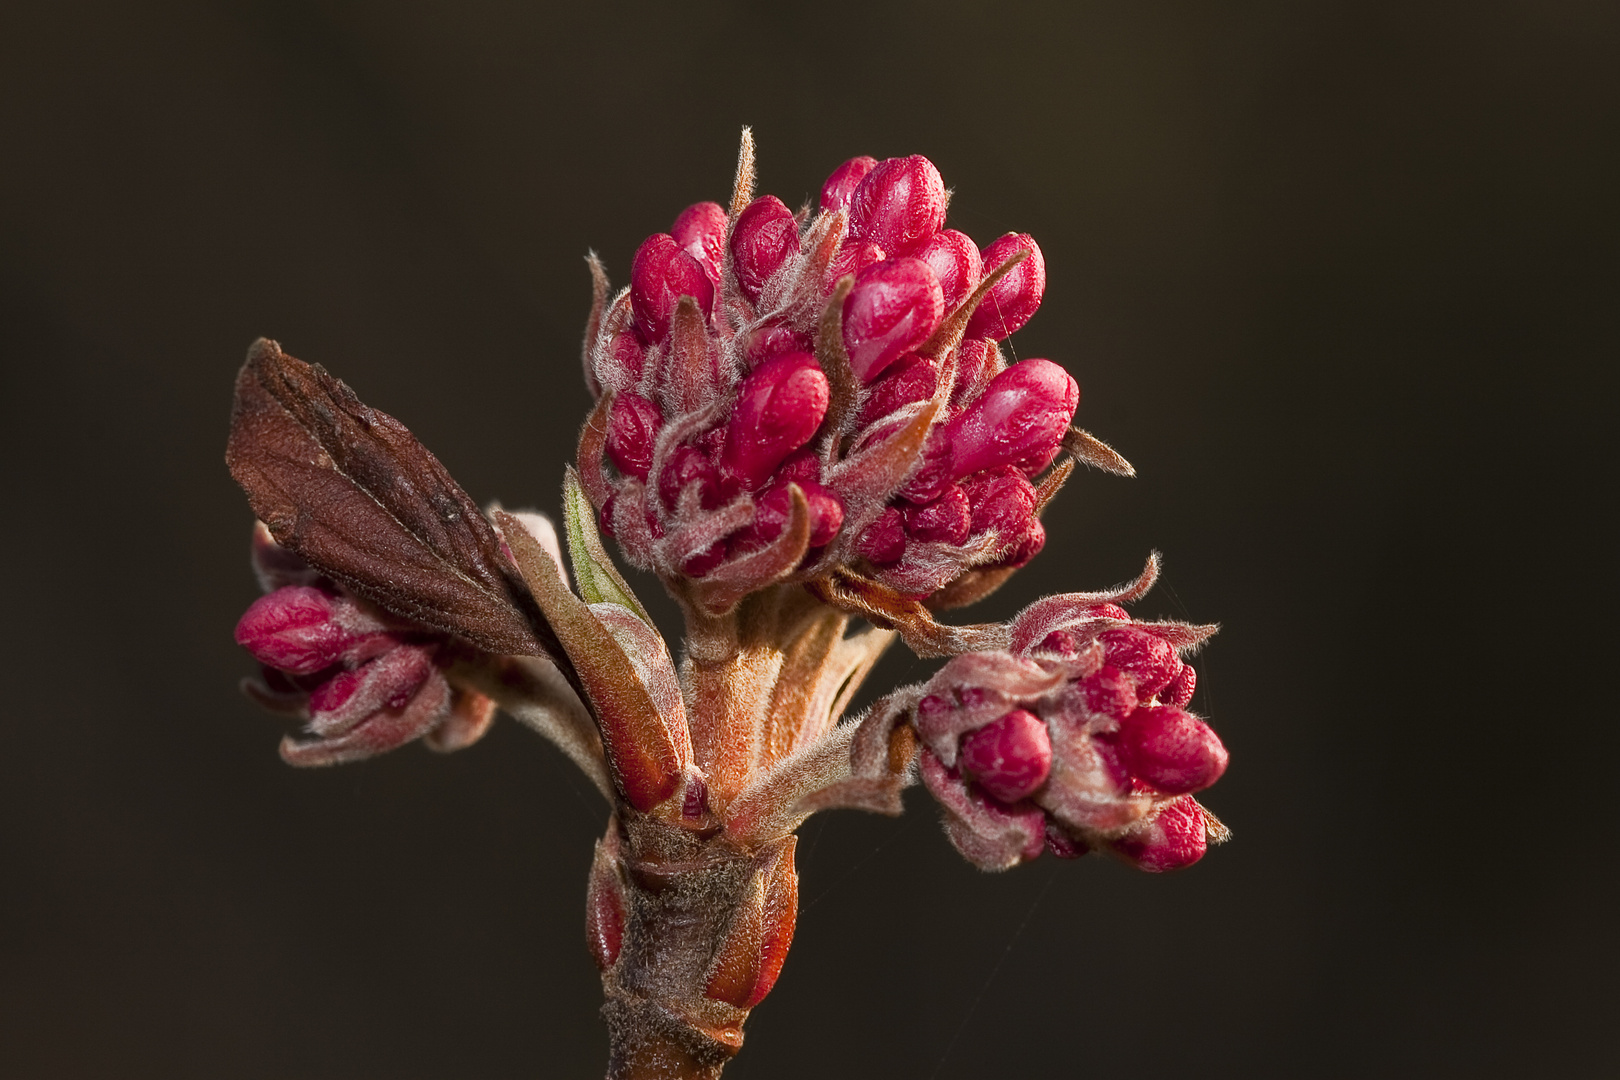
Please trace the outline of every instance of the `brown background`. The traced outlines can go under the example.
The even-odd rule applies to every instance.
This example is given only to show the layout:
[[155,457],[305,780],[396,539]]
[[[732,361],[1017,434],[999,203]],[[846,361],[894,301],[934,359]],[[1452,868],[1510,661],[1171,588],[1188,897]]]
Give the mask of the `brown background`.
[[[831,815],[802,834],[803,908],[795,951],[729,1077],[1581,1077],[1617,1074],[1614,581],[1618,9],[1610,3],[970,3],[628,7],[581,3],[11,3],[0,15],[0,447],[4,463],[4,740],[0,744],[0,1068],[24,1077],[461,1078],[601,1075],[596,980],[581,939],[583,875],[604,811],[559,755],[511,723],[451,759],[411,748],[366,765],[300,774],[277,762],[278,725],[237,697],[233,620],[256,593],[244,557],[250,515],[220,462],[232,377],[250,339],[267,333],[408,423],[476,497],[551,508],[587,397],[576,370],[592,246],[622,282],[635,244],[695,199],[725,197],[740,124],[758,132],[763,189],[796,204],[848,155],[927,153],[956,191],[951,222],[985,242],[1009,228],[1036,234],[1051,267],[1046,307],[1013,346],[1065,362],[1084,388],[1080,420],[1136,462],[1138,481],[1082,475],[1052,512],[1048,551],[984,612],[1002,616],[1043,590],[1102,586],[1133,574],[1150,547],[1167,552],[1167,580],[1143,610],[1225,623],[1201,663],[1200,701],[1234,755],[1210,801],[1238,838],[1186,874],[1150,878],[1096,858],[983,876],[954,856],[923,797],[902,820]],[[897,656],[878,674],[878,689],[929,670]]]

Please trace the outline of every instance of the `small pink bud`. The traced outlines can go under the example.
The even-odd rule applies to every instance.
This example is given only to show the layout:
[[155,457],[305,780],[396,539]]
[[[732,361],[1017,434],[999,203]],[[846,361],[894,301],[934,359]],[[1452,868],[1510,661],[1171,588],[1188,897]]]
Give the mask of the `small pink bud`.
[[1079,641],[1073,633],[1063,630],[1058,630],[1050,633],[1036,645],[1036,651],[1052,653],[1067,659],[1072,659],[1078,656],[1080,650]]
[[740,288],[749,301],[758,304],[764,286],[768,279],[800,250],[800,242],[797,222],[792,212],[775,196],[766,195],[756,199],[739,215],[730,240],[734,269]]
[[1051,767],[1052,748],[1045,724],[1030,712],[1020,709],[1008,713],[992,723],[965,737],[961,743],[960,765],[990,796],[1010,804],[1026,797],[1045,783]]
[[662,415],[653,403],[635,393],[622,393],[614,399],[609,419],[606,446],[608,458],[623,474],[645,481],[651,467],[657,435],[663,423]]
[[[745,551],[764,546],[778,538],[790,519],[792,506],[791,494],[787,483],[777,481],[757,497],[755,504],[755,518],[751,524],[732,536],[733,550]],[[843,503],[827,489],[812,481],[795,481],[805,494],[810,520],[810,548],[819,547],[831,541],[841,526],[843,519]]]
[[748,332],[742,343],[742,350],[749,367],[753,369],[768,360],[790,352],[810,352],[814,342],[809,334],[795,331],[780,323],[773,321],[757,326]]
[[680,494],[689,487],[696,486],[699,492],[699,504],[703,509],[712,510],[720,504],[720,480],[718,471],[712,461],[700,451],[690,446],[680,446],[671,454],[660,475],[658,485],[660,494],[669,510],[678,509]]
[[871,382],[891,363],[925,343],[937,330],[944,316],[944,303],[939,281],[927,264],[914,258],[895,258],[876,263],[861,271],[843,307],[843,337],[854,374],[863,382]]
[[892,565],[903,557],[907,543],[902,516],[899,510],[893,506],[885,508],[878,518],[863,531],[856,544],[857,552],[874,564],[880,566]]
[[748,375],[739,386],[735,407],[725,429],[726,433],[719,464],[722,472],[750,490],[760,488],[786,457],[809,441],[822,422],[829,404],[830,390],[827,378],[809,353],[791,353],[767,362]]
[[1106,664],[1100,670],[1079,682],[1080,697],[1087,711],[1098,717],[1105,717],[1117,724],[1124,721],[1137,708],[1138,700],[1134,681],[1117,667]]
[[309,675],[338,663],[353,646],[368,635],[346,629],[335,620],[334,597],[315,587],[293,586],[279,589],[256,600],[240,618],[234,638],[262,664],[295,675]]
[[967,338],[989,338],[999,342],[1026,325],[1039,308],[1045,288],[1044,260],[1037,244],[1030,235],[1009,233],[991,244],[982,254],[983,272],[992,272],[1021,249],[1029,251],[1029,256],[991,287],[970,319],[966,333]]
[[982,275],[982,262],[979,250],[970,238],[958,231],[946,229],[938,233],[916,252],[916,257],[927,263],[939,279],[944,299],[944,310],[948,313],[954,311],[977,287]]
[[972,513],[967,495],[960,486],[950,485],[934,501],[920,506],[909,506],[902,511],[908,537],[923,542],[940,542],[959,546],[967,540],[972,519]]
[[892,256],[911,254],[935,235],[944,224],[948,198],[944,183],[936,167],[926,157],[914,156],[888,159],[874,166],[852,193],[849,206],[851,234],[861,240],[876,243]]
[[971,476],[963,486],[972,507],[971,533],[975,535],[990,532],[1010,540],[1024,535],[1036,511],[1036,493],[1032,484],[1015,468],[1009,466]]
[[1160,637],[1136,626],[1111,627],[1099,633],[1098,638],[1104,645],[1108,662],[1135,679],[1138,699],[1145,700],[1155,695],[1169,684],[1178,662],[1174,649]]
[[811,450],[801,450],[789,455],[776,470],[774,476],[776,483],[795,482],[803,486],[806,482],[819,484],[821,479],[821,461]]
[[1163,872],[1183,868],[1197,862],[1206,851],[1207,842],[1205,818],[1202,810],[1192,798],[1182,798],[1168,804],[1153,818],[1133,828],[1123,836],[1109,843],[1109,847],[1142,870],[1153,872]]
[[1190,703],[1194,695],[1196,684],[1196,672],[1192,665],[1184,664],[1159,695],[1168,704],[1183,708]]
[[1126,766],[1134,776],[1161,792],[1172,794],[1186,794],[1207,788],[1223,774],[1229,761],[1227,751],[1211,728],[1200,719],[1174,706],[1161,705],[1140,707],[1134,711],[1121,729],[1120,746]]
[[310,698],[311,726],[316,729],[339,730],[352,726],[372,714],[384,710],[397,711],[405,708],[434,671],[429,650],[420,647],[402,645],[352,670],[340,671],[312,692]]
[[1043,550],[1046,540],[1046,535],[1043,524],[1037,519],[1032,518],[1027,524],[1024,533],[1009,547],[1000,560],[1000,564],[1015,568],[1024,566]]
[[604,385],[617,389],[635,385],[640,379],[646,365],[646,347],[638,338],[634,330],[628,329],[615,335],[608,344],[605,357],[598,375]]
[[937,388],[937,374],[928,359],[913,352],[895,362],[883,376],[871,386],[870,392],[857,420],[857,428],[863,428],[891,414],[906,405],[932,398]]
[[602,533],[612,539],[616,535],[612,524],[614,507],[616,500],[616,492],[610,492],[605,499],[599,514],[599,525]]
[[695,298],[706,319],[713,309],[714,287],[700,263],[680,247],[669,234],[659,233],[648,237],[635,254],[632,267],[631,288],[631,304],[637,326],[650,343],[661,344],[668,336],[671,320],[681,297],[688,296]]
[[951,447],[954,478],[1002,465],[1012,465],[1033,476],[1054,459],[1079,403],[1079,387],[1064,369],[1048,360],[1032,359],[1010,366],[993,379],[980,396],[944,428]]
[[726,211],[715,202],[700,202],[689,207],[678,216],[670,233],[678,246],[701,264],[713,283],[719,283],[728,227]]
[[885,260],[887,256],[882,248],[872,243],[860,243],[851,241],[845,244],[833,259],[828,276],[828,284],[829,288],[845,276],[853,275],[857,276],[869,266]]
[[820,196],[821,209],[831,211],[848,208],[853,191],[878,163],[874,157],[864,155],[850,159],[833,171],[824,183]]

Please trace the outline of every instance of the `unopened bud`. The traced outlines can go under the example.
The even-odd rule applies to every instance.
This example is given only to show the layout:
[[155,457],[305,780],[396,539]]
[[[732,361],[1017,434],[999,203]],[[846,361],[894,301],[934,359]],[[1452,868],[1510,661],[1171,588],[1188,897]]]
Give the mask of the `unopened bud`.
[[899,561],[904,555],[907,542],[902,515],[895,506],[888,506],[862,533],[856,543],[856,551],[875,565],[882,566],[891,565]]
[[1174,706],[1160,705],[1136,708],[1121,729],[1120,746],[1126,766],[1134,776],[1156,789],[1169,794],[1187,794],[1209,787],[1223,774],[1228,762],[1227,751],[1212,729],[1200,719]]
[[607,456],[623,474],[645,481],[651,467],[657,435],[663,421],[662,415],[653,403],[635,393],[622,393],[615,398],[610,414],[606,444]]
[[748,375],[739,387],[735,407],[726,426],[725,441],[720,460],[721,471],[749,490],[760,488],[787,456],[808,442],[822,422],[829,404],[830,390],[827,378],[809,353],[791,353],[767,362]]
[[1079,683],[1080,696],[1086,710],[1094,717],[1111,722],[1109,726],[1112,730],[1127,718],[1137,708],[1138,700],[1134,681],[1118,668],[1106,663],[1101,669]]
[[1201,859],[1207,848],[1206,822],[1203,811],[1191,797],[1175,800],[1167,805],[1154,817],[1134,827],[1123,836],[1109,842],[1109,847],[1140,869],[1151,872],[1164,872],[1189,866]]
[[690,446],[680,446],[671,454],[660,475],[658,487],[666,506],[673,510],[678,507],[680,495],[687,488],[695,486],[699,493],[699,504],[704,509],[715,509],[720,503],[720,480],[718,471],[712,461],[700,451]]
[[307,586],[291,586],[279,589],[256,600],[239,620],[235,633],[236,642],[246,648],[260,663],[293,675],[309,675],[329,667],[350,656],[369,639],[380,636],[383,626],[346,626],[338,620],[337,599],[323,590]]
[[994,378],[977,399],[947,425],[945,431],[951,447],[953,479],[998,466],[1013,465],[1031,476],[1045,468],[1055,457],[1079,403],[1079,387],[1063,368],[1045,359],[1029,359],[1009,367]]
[[828,212],[847,208],[855,189],[878,163],[874,157],[864,155],[850,159],[833,171],[823,185],[820,195],[820,207]]
[[755,368],[766,361],[790,352],[810,352],[813,344],[810,334],[795,331],[773,320],[755,327],[747,333],[742,343],[742,351],[749,368]]
[[982,254],[982,266],[985,272],[992,272],[1020,250],[1027,250],[1030,254],[989,289],[969,321],[966,333],[967,338],[989,338],[999,342],[1027,324],[1039,308],[1045,288],[1044,260],[1037,244],[1030,235],[1009,233],[991,244]]
[[871,382],[891,363],[925,343],[938,328],[944,316],[944,302],[938,279],[926,263],[914,258],[893,258],[874,264],[861,271],[843,307],[843,337],[853,371],[862,382]]
[[740,288],[749,301],[757,304],[766,281],[799,251],[800,242],[797,222],[792,212],[775,196],[766,195],[756,199],[739,215],[730,240],[734,269]]
[[1001,468],[980,473],[969,478],[963,486],[972,507],[971,532],[975,535],[992,532],[1009,540],[1024,535],[1036,511],[1036,493],[1033,486],[1021,472],[1009,465]]
[[991,796],[1004,802],[1011,803],[1030,795],[1046,782],[1052,762],[1052,747],[1045,724],[1030,712],[1020,709],[1006,714],[992,723],[964,737],[958,764]]
[[936,167],[926,157],[914,156],[888,159],[874,166],[852,193],[849,206],[851,234],[863,241],[876,243],[892,257],[911,254],[935,235],[944,224],[948,197],[943,181]]
[[983,266],[979,249],[968,236],[958,231],[946,229],[939,232],[916,252],[916,257],[927,263],[939,279],[944,299],[944,308],[947,313],[954,311],[977,287],[981,278]]
[[973,518],[967,494],[960,486],[950,485],[932,502],[919,506],[909,506],[902,511],[908,536],[913,539],[925,542],[939,542],[959,546],[967,540]]
[[[764,546],[775,540],[781,535],[791,516],[792,500],[788,483],[777,481],[759,495],[755,503],[755,516],[751,524],[732,536],[733,550],[745,551]],[[818,547],[830,542],[842,525],[844,509],[841,500],[820,484],[810,481],[794,481],[805,495],[810,519],[809,547]]]
[[1176,670],[1178,659],[1173,648],[1161,637],[1137,626],[1111,627],[1099,633],[1098,638],[1104,645],[1108,662],[1135,679],[1137,695],[1142,701],[1152,697],[1167,686]]
[[1161,699],[1171,705],[1183,708],[1191,702],[1196,686],[1196,671],[1191,665],[1183,663],[1180,669],[1160,694]]
[[637,326],[650,343],[662,343],[668,336],[671,320],[681,297],[689,296],[696,300],[706,319],[712,312],[715,287],[698,261],[680,247],[669,234],[658,233],[648,237],[637,251],[633,261],[631,283],[631,304]]
[[726,211],[715,202],[700,202],[689,207],[678,216],[671,230],[671,234],[677,245],[700,264],[714,283],[719,282],[728,226]]
[[931,399],[937,388],[937,373],[927,358],[911,353],[894,362],[883,376],[873,384],[857,419],[857,428],[863,428],[893,413],[906,405]]

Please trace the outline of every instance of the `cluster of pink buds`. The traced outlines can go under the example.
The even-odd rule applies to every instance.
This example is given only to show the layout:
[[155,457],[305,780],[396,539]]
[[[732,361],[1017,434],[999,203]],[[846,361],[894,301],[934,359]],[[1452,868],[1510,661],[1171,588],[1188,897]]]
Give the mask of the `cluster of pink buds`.
[[420,739],[431,748],[445,752],[461,749],[481,738],[495,717],[496,703],[480,693],[448,684],[443,671],[458,650],[448,637],[390,616],[349,594],[274,540],[261,522],[254,527],[253,564],[266,594],[253,603],[238,622],[234,638],[261,664],[261,678],[244,682],[244,691],[266,709],[305,721],[305,731],[284,737],[280,753],[288,763],[301,766],[328,765],[364,759]]
[[706,581],[729,595],[855,563],[897,593],[927,597],[975,567],[1020,566],[1044,545],[1036,480],[1057,458],[1078,405],[1079,387],[1061,367],[1041,358],[1008,365],[997,344],[1033,317],[1045,287],[1041,250],[1028,235],[1008,234],[982,250],[962,232],[944,228],[948,193],[933,163],[916,156],[884,160],[858,156],[836,169],[822,188],[819,212],[793,211],[772,195],[749,199],[745,183],[729,212],[711,201],[693,205],[637,250],[629,286],[610,302],[598,264],[598,306],[587,330],[587,381],[602,400],[579,449],[583,486],[629,559],[664,576]]
[[1227,752],[1208,724],[1185,709],[1193,696],[1197,672],[1181,656],[1214,632],[1212,627],[1136,622],[1115,603],[1091,597],[1057,597],[1039,602],[1012,620],[1010,650],[956,656],[923,687],[911,715],[923,749],[919,760],[924,783],[946,809],[948,835],[966,857],[985,868],[1002,868],[1040,855],[1045,848],[1066,859],[1100,848],[1150,872],[1177,869],[1201,859],[1209,839],[1224,839],[1224,828],[1190,796],[1216,782],[1227,766]]

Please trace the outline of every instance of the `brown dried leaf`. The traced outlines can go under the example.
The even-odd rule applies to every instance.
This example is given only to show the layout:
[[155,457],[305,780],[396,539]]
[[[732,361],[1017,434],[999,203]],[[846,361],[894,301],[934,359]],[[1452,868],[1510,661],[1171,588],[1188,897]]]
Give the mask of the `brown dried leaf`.
[[571,672],[565,653],[524,584],[502,554],[499,538],[474,502],[433,455],[397,420],[363,404],[346,385],[322,369],[286,355],[273,340],[256,341],[238,377],[226,462],[247,494],[252,508],[279,543],[357,593],[386,610],[499,654],[548,656]]

